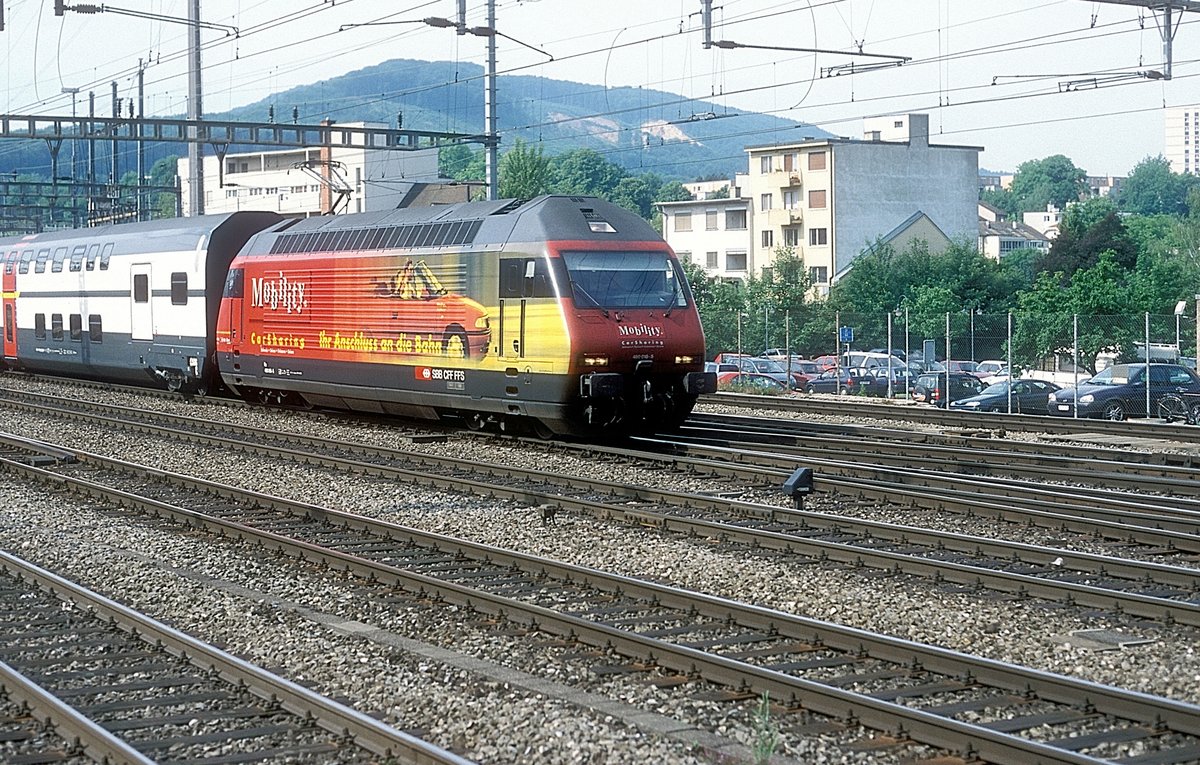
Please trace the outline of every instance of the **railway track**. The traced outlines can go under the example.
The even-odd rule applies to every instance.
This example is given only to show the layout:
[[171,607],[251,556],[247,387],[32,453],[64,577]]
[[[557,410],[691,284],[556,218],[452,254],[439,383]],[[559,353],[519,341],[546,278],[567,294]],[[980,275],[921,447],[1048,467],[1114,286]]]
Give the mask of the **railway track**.
[[[59,751],[64,758],[83,754],[89,761],[141,765],[194,762],[378,763],[379,759],[416,765],[468,765],[468,761],[274,675],[12,555],[0,552],[0,684],[9,700],[23,705],[34,718],[45,722],[62,741]],[[35,751],[6,750],[5,762],[54,762],[33,732],[15,732],[4,741],[31,742]],[[56,453],[31,445],[43,465]]]
[[1195,427],[1180,423],[1165,423],[1154,419],[1117,422],[1097,419],[999,413],[962,412],[905,402],[872,401],[856,397],[852,401],[824,395],[786,396],[767,396],[725,393],[702,396],[702,402],[757,410],[853,417],[857,419],[902,420],[966,429],[999,428],[1015,431],[1062,434],[1093,433],[1116,434],[1144,438],[1176,438],[1186,441],[1194,440],[1198,431]]
[[[371,474],[391,480],[517,500],[536,507],[577,510],[598,517],[697,537],[721,539],[782,554],[905,573],[925,578],[1181,624],[1200,625],[1200,569],[963,535],[813,512],[731,498],[718,486],[710,495],[661,490],[437,456],[432,454],[345,443],[87,402],[59,400],[52,406],[26,401],[20,407],[58,417],[93,419],[115,427],[226,449],[234,449],[323,466],[337,472]],[[890,502],[905,498],[943,506],[957,504],[978,514],[991,513],[1017,522],[1035,518],[1047,527],[1112,540],[1126,557],[1132,551],[1161,560],[1200,557],[1200,537],[1192,530],[1171,530],[1088,518],[1047,510],[1020,510],[1013,499],[951,489],[934,489],[890,483],[822,478],[816,483],[823,489],[862,493],[865,486]],[[756,471],[760,488],[781,484],[788,471],[725,465],[701,459],[675,458],[587,446],[556,445],[550,448],[602,453],[609,459],[639,460],[679,472],[717,470],[737,481],[743,494],[747,472]],[[103,464],[102,457],[74,452],[85,462]]]
[[[476,609],[583,646],[616,650],[633,664],[595,667],[594,671],[639,671],[670,684],[702,678],[742,692],[766,693],[791,709],[819,713],[990,762],[1092,763],[1136,754],[1163,763],[1185,762],[1200,756],[1200,707],[1024,668],[627,577],[610,574],[198,480],[85,455],[82,463],[35,466],[5,459],[4,469],[49,486],[172,520],[193,531],[201,529],[356,574],[383,587],[397,585],[427,598]],[[135,492],[127,489],[130,473],[140,476]]]

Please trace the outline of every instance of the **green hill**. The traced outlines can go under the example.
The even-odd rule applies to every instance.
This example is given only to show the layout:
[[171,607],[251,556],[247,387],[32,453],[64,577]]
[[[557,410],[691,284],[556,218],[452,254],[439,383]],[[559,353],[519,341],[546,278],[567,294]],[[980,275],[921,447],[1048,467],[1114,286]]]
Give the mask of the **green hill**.
[[[615,88],[531,76],[501,75],[498,80],[498,119],[502,150],[519,138],[530,144],[541,144],[549,156],[579,148],[592,148],[634,173],[653,171],[668,179],[688,180],[704,177],[728,177],[747,168],[744,146],[830,135],[816,127],[757,113],[733,111],[713,102],[683,100],[677,95],[651,89]],[[271,98],[210,117],[216,119],[266,121],[273,106],[276,122],[291,122],[294,109],[301,122],[312,124],[326,118],[339,122],[371,121],[394,125],[402,113],[405,129],[473,133],[484,132],[484,87],[482,67],[471,64],[397,59],[313,84],[289,89]],[[0,172],[49,173],[50,159],[42,142],[9,142],[0,153]],[[164,156],[182,153],[179,146],[151,145],[146,152],[150,163]]]

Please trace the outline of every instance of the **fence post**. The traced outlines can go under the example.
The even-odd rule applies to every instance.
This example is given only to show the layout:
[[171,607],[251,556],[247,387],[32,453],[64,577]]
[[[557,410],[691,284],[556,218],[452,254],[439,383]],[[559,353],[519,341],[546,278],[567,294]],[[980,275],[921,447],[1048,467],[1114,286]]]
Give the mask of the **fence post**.
[[951,316],[950,312],[946,312],[945,317],[945,379],[946,385],[945,394],[946,398],[945,405],[949,410],[950,386],[950,372],[951,350]]
[[1150,316],[1149,312],[1145,312],[1145,355],[1146,365],[1145,369],[1146,397],[1145,395],[1146,409],[1145,414],[1148,419],[1151,415],[1151,373],[1152,355],[1150,343]]
[[835,340],[835,373],[836,379],[834,393],[840,392],[841,381],[840,374],[841,369],[840,358],[841,354],[840,311],[835,311],[835,326],[834,330]]
[[1078,418],[1079,400],[1079,393],[1078,389],[1079,385],[1078,348],[1078,314],[1073,314],[1073,368],[1074,390],[1074,405],[1073,418]]
[[891,361],[893,349],[892,326],[892,314],[889,310],[887,314],[887,351],[888,355],[887,364],[887,374],[888,378],[887,389],[887,397],[889,400],[893,398],[893,386],[892,363]]
[[[909,334],[909,310],[906,304],[905,309],[905,352],[906,374],[911,375],[911,358]],[[906,402],[911,397],[911,385],[906,384],[905,398]],[[1200,323],[1200,307],[1198,307],[1198,323]],[[1197,305],[1200,306],[1200,301]]]
[[1007,354],[1006,361],[1008,372],[1008,413],[1012,414],[1012,386],[1015,380],[1014,372],[1012,364],[1012,311],[1007,313],[1007,344],[1006,342]]

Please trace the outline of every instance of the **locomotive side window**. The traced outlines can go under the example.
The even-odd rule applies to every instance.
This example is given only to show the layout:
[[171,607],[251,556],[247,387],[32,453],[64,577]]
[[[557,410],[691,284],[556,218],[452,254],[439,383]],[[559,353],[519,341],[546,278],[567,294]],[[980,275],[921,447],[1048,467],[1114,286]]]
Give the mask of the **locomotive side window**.
[[81,341],[82,337],[82,318],[81,314],[71,314],[69,317],[69,323],[70,339],[73,341]]
[[63,340],[64,335],[63,326],[63,319],[61,314],[51,314],[51,339],[60,341]]
[[145,303],[149,302],[149,296],[148,274],[134,274],[134,281],[133,297],[135,303]]
[[86,245],[78,245],[72,249],[70,259],[69,270],[73,272],[78,272],[82,270],[85,253],[87,249]]
[[52,272],[57,273],[62,272],[67,253],[67,247],[59,247],[54,250],[52,261]]
[[242,269],[230,269],[227,275],[223,293],[224,297],[231,298],[242,298],[244,295],[244,273]]
[[24,250],[21,254],[19,273],[26,274],[29,272],[29,267],[30,263],[33,259],[33,250]]
[[527,258],[525,259],[507,259],[501,261],[501,275],[500,298],[518,298],[555,297],[544,258]]
[[188,281],[186,272],[173,272],[171,275],[171,299],[172,305],[186,305],[188,301]]
[[110,261],[114,248],[114,243],[106,243],[104,246],[100,256],[100,270],[108,270]]
[[100,244],[93,244],[88,247],[86,259],[86,270],[90,271],[94,270],[99,257],[100,249]]
[[44,273],[45,271],[46,265],[50,255],[50,250],[46,248],[37,251],[35,270],[36,273]]
[[88,318],[89,322],[89,338],[92,343],[102,343],[102,324],[100,315],[96,314],[90,314]]
[[46,322],[44,314],[39,313],[35,315],[35,329],[34,333],[36,339],[46,339]]

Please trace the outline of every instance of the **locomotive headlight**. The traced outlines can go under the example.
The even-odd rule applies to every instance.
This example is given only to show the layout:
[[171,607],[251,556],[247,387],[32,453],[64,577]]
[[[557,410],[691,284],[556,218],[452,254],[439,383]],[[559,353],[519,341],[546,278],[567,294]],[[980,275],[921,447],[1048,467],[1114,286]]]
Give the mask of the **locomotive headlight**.
[[488,329],[490,326],[490,320],[487,315],[483,315],[475,321],[475,327],[479,329]]
[[595,367],[608,366],[609,362],[609,357],[605,355],[585,355],[582,359],[584,366]]
[[680,355],[675,357],[675,364],[680,365],[688,365],[692,364],[696,362],[696,357],[689,355]]
[[1094,395],[1090,394],[1086,394],[1079,399],[1079,403],[1084,404],[1089,404],[1093,403],[1094,399]]

